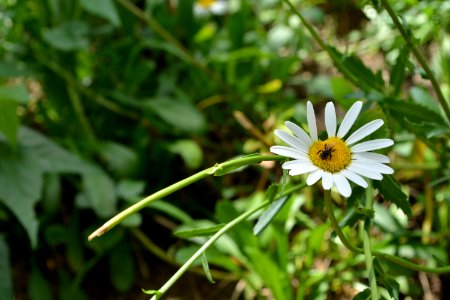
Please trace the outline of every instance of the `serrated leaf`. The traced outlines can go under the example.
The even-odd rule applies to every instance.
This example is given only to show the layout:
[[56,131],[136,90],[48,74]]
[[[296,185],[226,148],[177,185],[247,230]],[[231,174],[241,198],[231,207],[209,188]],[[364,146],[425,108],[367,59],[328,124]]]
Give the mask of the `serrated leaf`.
[[174,235],[181,238],[186,238],[184,239],[202,236],[209,236],[214,234],[218,231],[223,228],[224,224],[220,224],[216,225],[202,228],[187,229],[176,231],[175,230]]
[[390,85],[392,86],[393,90],[393,95],[398,95],[404,81],[405,75],[405,70],[408,62],[409,52],[410,48],[406,46],[401,49],[396,61],[396,62],[391,71],[390,78]]
[[82,7],[87,11],[93,14],[106,19],[112,24],[117,27],[121,27],[121,21],[113,0],[98,0],[94,1],[88,0],[82,0],[81,3]]
[[407,216],[412,217],[412,211],[408,199],[407,195],[403,193],[401,189],[399,184],[392,175],[385,175],[381,181],[374,181],[374,185],[380,192],[386,200],[390,201],[398,206]]
[[0,295],[2,295],[2,299],[9,300],[14,300],[14,294],[12,280],[10,262],[9,248],[3,237],[0,237]]
[[356,82],[361,89],[365,90],[374,89],[378,91],[383,90],[384,84],[382,77],[378,74],[376,75],[367,67],[364,64],[357,55],[346,55],[340,52],[335,48],[331,46],[327,46],[330,52],[333,59],[342,63],[341,66],[343,66],[344,70],[339,70],[346,75],[352,77]]
[[253,229],[253,234],[256,235],[260,234],[270,223],[276,215],[283,207],[286,202],[289,198],[289,194],[285,196],[281,197],[273,202],[271,204],[268,208],[259,218]]
[[407,129],[418,136],[428,139],[445,136],[446,134],[450,132],[450,128],[446,125],[440,123],[432,122],[414,122],[409,120],[409,119],[404,118],[404,124]]
[[202,266],[206,276],[209,282],[214,283],[215,283],[214,279],[213,279],[210,271],[208,262],[206,256],[206,255],[203,251],[202,256]]
[[387,274],[384,270],[378,258],[374,258],[373,261],[373,265],[375,269],[376,275],[377,273],[377,281],[386,288],[388,292],[392,299],[398,300],[399,298],[399,285],[397,281],[392,277]]
[[395,100],[397,99],[388,98],[383,100],[381,104],[383,108],[389,111],[395,119],[401,121],[405,119],[413,120],[417,123],[424,122],[433,122],[445,125],[445,123],[441,115],[431,110],[426,107],[412,102]]
[[11,100],[5,99],[0,97],[0,130],[6,137],[8,141],[12,146],[15,149],[17,145],[17,134],[19,123],[19,119],[16,112],[17,108],[17,103]]

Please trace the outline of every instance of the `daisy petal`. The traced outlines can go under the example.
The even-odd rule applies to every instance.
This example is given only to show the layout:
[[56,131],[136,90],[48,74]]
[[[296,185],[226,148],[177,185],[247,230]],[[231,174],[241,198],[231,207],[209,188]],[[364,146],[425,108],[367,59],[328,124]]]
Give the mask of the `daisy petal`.
[[298,137],[305,145],[309,147],[312,143],[312,141],[310,137],[302,128],[295,124],[289,121],[288,121],[284,123],[290,131],[294,133],[294,135]]
[[323,170],[319,169],[311,173],[308,177],[306,181],[307,185],[311,186],[312,185],[316,183],[322,176],[324,172]]
[[357,174],[371,179],[378,180],[382,180],[382,175],[379,173],[361,167],[357,165],[354,165],[354,163],[352,163],[346,168],[350,171]]
[[332,137],[336,135],[336,117],[335,108],[333,102],[328,102],[325,108],[325,124],[328,135],[328,137]]
[[345,177],[355,183],[364,188],[367,188],[368,186],[367,182],[360,176],[357,174],[350,171],[346,169],[345,169],[340,172],[345,176]]
[[309,100],[307,103],[307,117],[309,132],[311,137],[313,141],[317,141],[318,139],[317,128],[315,115],[313,106],[311,102]]
[[351,147],[351,151],[354,153],[370,151],[385,148],[390,146],[394,144],[393,140],[389,139],[374,139],[376,140],[372,140],[360,143]]
[[272,153],[291,158],[298,159],[309,159],[306,153],[304,153],[304,152],[294,148],[283,146],[273,146],[269,148]]
[[366,124],[357,130],[352,134],[350,136],[346,141],[347,144],[350,145],[355,143],[361,140],[369,135],[381,127],[384,123],[384,121],[380,119],[378,119],[370,122]]
[[390,167],[380,163],[364,161],[353,161],[352,164],[353,165],[368,169],[375,172],[382,174],[393,174],[394,172],[394,170]]
[[349,197],[350,196],[352,191],[351,188],[351,187],[348,181],[344,175],[340,173],[337,173],[333,174],[333,179],[336,186],[340,194],[345,197]]
[[332,174],[328,172],[324,172],[322,176],[322,185],[325,191],[326,190],[330,190],[333,185],[334,181],[333,179],[333,175]]
[[298,160],[294,160],[286,162],[282,165],[283,170],[284,169],[292,169],[297,167],[298,166],[302,167],[305,162],[310,162],[310,160],[308,159],[300,159]]
[[319,168],[318,167],[309,162],[305,162],[302,164],[298,163],[298,164],[290,169],[289,174],[289,175],[293,176],[308,173],[314,171],[315,171]]
[[359,153],[355,153],[351,156],[356,160],[372,161],[376,162],[381,163],[390,163],[390,161],[389,157],[386,156],[381,154],[369,152],[361,152]]
[[275,130],[275,136],[276,134],[279,138],[292,147],[293,147],[305,153],[309,152],[308,151],[308,147],[299,139],[295,137],[284,131],[280,130]]
[[353,125],[360,112],[362,107],[362,102],[360,101],[356,101],[352,106],[346,114],[340,126],[338,131],[337,136],[343,138],[348,132]]

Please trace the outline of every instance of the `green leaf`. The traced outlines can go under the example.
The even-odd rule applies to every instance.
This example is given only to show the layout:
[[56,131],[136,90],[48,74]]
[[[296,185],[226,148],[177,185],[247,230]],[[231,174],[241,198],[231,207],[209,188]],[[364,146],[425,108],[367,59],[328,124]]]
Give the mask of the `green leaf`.
[[97,0],[93,1],[89,0],[82,0],[81,3],[82,7],[87,11],[93,14],[106,19],[112,24],[116,27],[121,27],[121,21],[115,5],[113,0]]
[[382,78],[380,74],[375,74],[367,67],[364,64],[357,55],[347,55],[340,52],[335,48],[331,46],[328,46],[332,56],[336,60],[340,61],[342,66],[343,66],[344,70],[339,70],[346,75],[351,77],[355,80],[359,87],[366,91],[370,89],[374,89],[380,91],[384,89],[384,83]]
[[422,105],[407,101],[400,101],[392,98],[388,98],[383,100],[381,104],[383,108],[389,111],[396,120],[401,121],[405,119],[413,120],[417,123],[424,122],[433,122],[446,125],[441,115],[433,111]]
[[176,206],[170,203],[162,201],[156,201],[147,206],[148,207],[162,212],[174,218],[175,219],[180,221],[184,223],[189,223],[193,221],[189,214],[182,210]]
[[99,169],[95,171],[83,175],[83,180],[84,190],[87,197],[92,208],[96,213],[99,217],[106,218],[111,217],[116,211],[116,206],[117,198],[115,192],[115,188],[113,180],[103,171]]
[[234,158],[226,162],[231,162],[236,161],[236,163],[231,164],[224,166],[222,165],[224,164],[217,165],[217,168],[213,171],[214,176],[222,176],[229,173],[242,171],[247,165],[248,167],[248,162],[242,161],[241,159],[245,157],[249,157],[259,155],[258,153],[255,153],[251,154]]
[[52,300],[53,298],[52,291],[48,281],[46,279],[35,264],[33,264],[30,281],[29,280],[28,293],[29,299],[34,300]]
[[81,173],[92,172],[93,168],[92,166],[58,145],[42,134],[32,129],[24,127],[21,127],[19,131],[19,137],[18,137],[20,145],[25,147],[35,153],[37,163],[39,164],[41,169],[46,172],[61,173]]
[[[210,236],[214,234],[218,231],[223,228],[224,224],[220,224],[216,225],[202,228],[187,229],[179,230],[174,232],[174,235],[178,237],[187,239],[190,238],[202,236]],[[185,228],[187,227],[182,227]]]
[[135,276],[135,262],[133,258],[134,256],[129,245],[127,244],[123,244],[114,249],[109,257],[110,272],[109,272],[112,283],[118,292],[125,292],[129,290],[132,286],[134,282]]
[[71,51],[75,50],[84,49],[88,47],[89,43],[88,34],[89,28],[87,24],[83,22],[79,21],[68,21],[56,27],[51,28],[44,31],[43,36],[44,40],[53,47],[59,50],[64,51]]
[[191,140],[179,140],[174,143],[170,145],[169,149],[170,151],[179,155],[182,157],[186,165],[191,169],[195,169],[199,168],[202,162],[203,157],[203,153],[200,147],[195,141]]
[[334,99],[335,98],[340,104],[342,100],[346,98],[351,94],[353,93],[353,87],[346,79],[339,77],[332,77],[330,81]]
[[131,202],[135,202],[135,200],[141,196],[144,191],[146,185],[144,181],[139,180],[124,179],[119,182],[117,186],[117,192],[118,196],[123,198]]
[[408,199],[407,195],[403,193],[401,189],[399,184],[392,175],[385,175],[381,181],[374,181],[374,186],[379,189],[380,192],[386,200],[390,201],[397,205],[407,216],[412,217],[412,211]]
[[271,204],[269,207],[259,218],[253,229],[253,234],[255,235],[259,235],[270,223],[276,215],[283,207],[289,198],[289,194],[285,196],[281,197],[273,202]]
[[407,129],[418,136],[426,139],[430,139],[436,137],[441,137],[446,135],[450,130],[448,126],[441,123],[431,122],[415,122],[408,120],[410,119],[405,119],[403,123]]
[[206,276],[209,282],[214,283],[216,283],[215,282],[212,276],[210,271],[208,262],[206,256],[206,255],[203,251],[202,256],[202,266]]
[[109,170],[120,176],[126,177],[131,175],[139,164],[139,159],[135,151],[129,147],[118,143],[107,141],[109,142],[103,142],[98,144],[97,149],[102,158],[104,159],[107,164]]
[[16,112],[17,108],[17,104],[12,100],[4,99],[0,97],[0,130],[6,137],[8,141],[12,146],[15,149],[17,145],[17,134],[19,123],[19,119]]
[[375,269],[375,271],[377,275],[377,281],[386,288],[388,292],[392,299],[398,300],[399,298],[399,283],[392,277],[387,274],[384,270],[378,258],[374,258],[373,261],[373,265]]
[[0,295],[2,295],[2,299],[9,300],[14,300],[14,294],[12,281],[10,261],[9,248],[3,237],[0,237]]
[[152,111],[153,112],[170,125],[181,131],[192,132],[198,132],[204,129],[206,124],[204,116],[191,104],[187,102],[172,100],[164,98],[157,98],[145,102],[144,107]]
[[37,202],[40,197],[43,186],[43,173],[39,163],[37,154],[31,149],[23,148],[19,148],[17,152],[13,154],[7,152],[8,146],[0,141],[0,148],[2,148],[0,155],[0,199],[11,211],[14,214],[25,229],[30,239],[32,248],[37,247],[38,222],[34,208]]
[[398,95],[400,91],[405,78],[405,70],[408,62],[409,52],[410,48],[406,46],[401,49],[396,62],[391,71],[390,78],[390,85],[392,86],[393,90],[393,95]]
[[29,98],[27,89],[25,85],[17,85],[10,87],[6,86],[0,87],[0,101],[3,100],[9,100],[13,101],[18,104],[27,105],[29,102]]
[[142,289],[142,292],[146,294],[153,295],[161,295],[162,293],[158,290],[146,290]]
[[354,300],[370,300],[371,298],[371,290],[368,288],[365,289],[356,295],[353,299]]

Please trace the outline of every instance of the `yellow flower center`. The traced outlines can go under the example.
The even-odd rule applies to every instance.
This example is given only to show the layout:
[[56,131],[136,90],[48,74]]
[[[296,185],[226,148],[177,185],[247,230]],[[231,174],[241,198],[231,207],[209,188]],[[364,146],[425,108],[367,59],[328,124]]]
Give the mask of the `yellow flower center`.
[[197,4],[202,7],[204,8],[208,8],[213,5],[216,1],[217,0],[197,0]]
[[309,156],[314,165],[315,165],[321,169],[327,171],[331,173],[336,173],[344,169],[348,166],[351,161],[351,152],[349,148],[341,138],[335,137],[331,137],[324,141],[319,140],[313,143],[310,148]]

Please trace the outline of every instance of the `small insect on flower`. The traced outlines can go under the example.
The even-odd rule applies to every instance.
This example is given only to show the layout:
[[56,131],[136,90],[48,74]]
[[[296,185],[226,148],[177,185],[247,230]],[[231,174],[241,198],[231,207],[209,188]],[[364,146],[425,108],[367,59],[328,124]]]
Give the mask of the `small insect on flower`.
[[320,154],[320,158],[323,160],[331,159],[332,157],[332,153],[336,150],[332,147],[334,146],[329,146],[326,144],[325,143],[324,148],[325,149],[317,151],[316,155],[317,154]]
[[293,176],[309,173],[305,183],[312,185],[321,179],[323,188],[329,191],[334,185],[343,197],[350,197],[352,190],[349,180],[366,189],[369,185],[362,176],[375,180],[379,180],[383,178],[382,174],[393,174],[393,169],[386,164],[390,162],[389,157],[371,151],[385,148],[393,145],[393,139],[378,139],[359,142],[380,128],[384,123],[382,119],[373,120],[353,132],[349,137],[345,137],[353,126],[362,108],[362,101],[355,102],[346,114],[338,129],[334,104],[329,101],[325,108],[325,126],[329,138],[322,141],[318,137],[316,119],[312,103],[307,101],[307,117],[309,134],[299,126],[289,121],[284,124],[294,135],[282,130],[276,130],[275,134],[289,146],[272,146],[270,149],[273,153],[294,159],[283,164],[283,169],[289,170],[289,175]]

